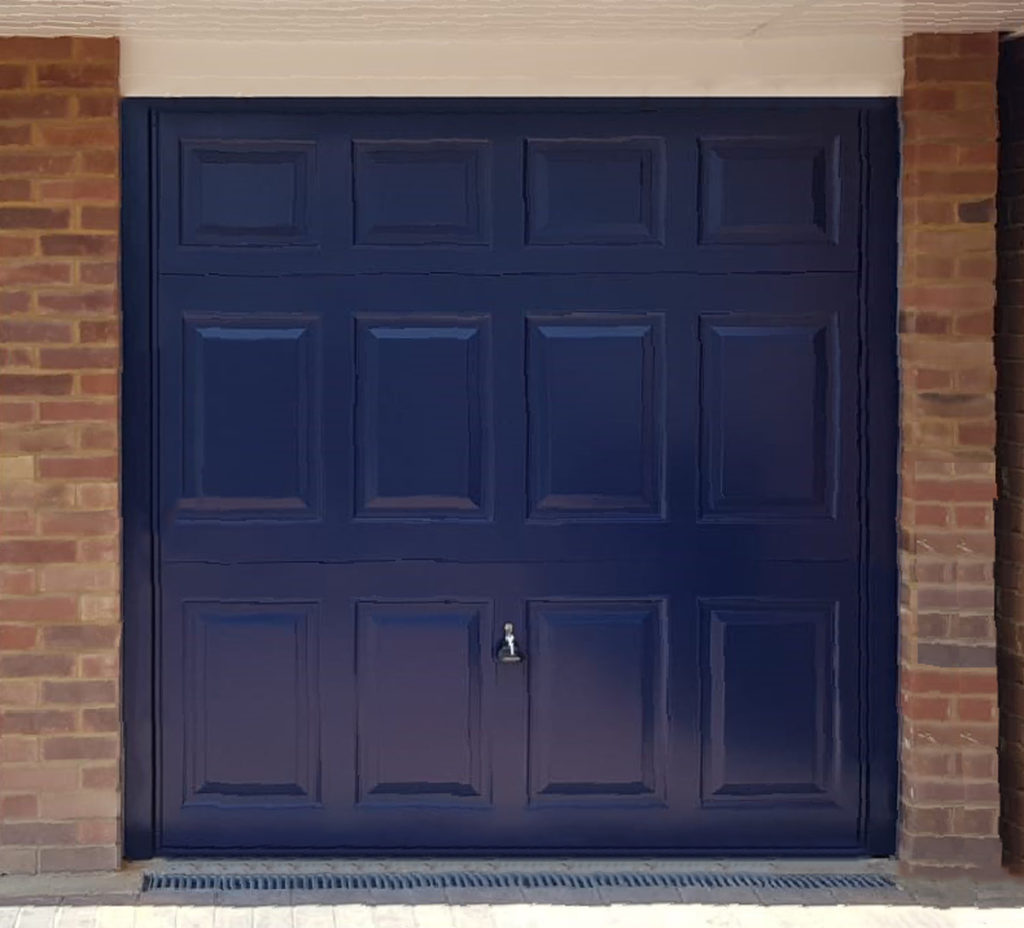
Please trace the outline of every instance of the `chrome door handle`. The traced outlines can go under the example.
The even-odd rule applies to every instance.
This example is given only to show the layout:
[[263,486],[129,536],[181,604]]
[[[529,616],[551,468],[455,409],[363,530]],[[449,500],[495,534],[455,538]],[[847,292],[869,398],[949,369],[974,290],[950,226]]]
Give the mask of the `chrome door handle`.
[[498,661],[504,663],[517,663],[523,661],[524,656],[515,638],[514,631],[514,627],[512,623],[505,623],[503,627],[504,635],[504,639],[502,645],[498,648],[497,657]]

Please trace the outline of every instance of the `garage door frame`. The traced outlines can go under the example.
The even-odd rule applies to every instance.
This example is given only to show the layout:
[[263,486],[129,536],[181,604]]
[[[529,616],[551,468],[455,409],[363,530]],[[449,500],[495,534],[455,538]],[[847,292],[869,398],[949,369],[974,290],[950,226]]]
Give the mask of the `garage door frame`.
[[349,111],[364,113],[518,111],[630,112],[687,110],[697,106],[793,107],[814,102],[857,109],[860,114],[862,154],[860,245],[860,301],[872,311],[861,313],[861,485],[870,489],[861,502],[861,610],[865,659],[866,774],[861,821],[863,845],[869,855],[888,856],[895,851],[897,799],[897,656],[898,638],[896,504],[898,426],[896,295],[898,138],[895,101],[887,98],[830,100],[700,99],[509,99],[283,100],[197,98],[167,99],[134,98],[122,102],[122,282],[124,357],[122,387],[122,489],[124,584],[123,712],[125,745],[124,844],[126,858],[151,858],[156,848],[155,770],[156,702],[156,517],[153,485],[155,348],[151,322],[156,218],[152,137],[157,113],[176,111],[257,112],[263,107],[306,113]]

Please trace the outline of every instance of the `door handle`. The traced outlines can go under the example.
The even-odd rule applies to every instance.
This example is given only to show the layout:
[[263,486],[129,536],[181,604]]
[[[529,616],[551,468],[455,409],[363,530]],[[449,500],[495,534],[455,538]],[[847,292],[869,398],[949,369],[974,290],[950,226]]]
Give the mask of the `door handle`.
[[518,663],[523,661],[524,656],[515,637],[514,631],[514,627],[512,623],[505,623],[503,627],[504,635],[504,640],[497,653],[497,660],[502,663]]

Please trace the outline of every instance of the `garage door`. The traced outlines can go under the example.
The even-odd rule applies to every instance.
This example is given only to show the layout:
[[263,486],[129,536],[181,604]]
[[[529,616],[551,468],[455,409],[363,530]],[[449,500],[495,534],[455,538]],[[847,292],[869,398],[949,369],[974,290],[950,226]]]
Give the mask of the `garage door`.
[[[889,762],[872,747],[868,672],[885,693],[896,661],[869,668],[867,503],[890,498],[892,478],[867,486],[866,357],[891,351],[890,332],[867,344],[873,291],[888,319],[890,290],[867,285],[868,118],[856,105],[446,108],[442,104],[398,111],[255,105],[168,107],[155,118],[154,432],[159,604],[155,655],[157,849],[164,852],[348,850],[569,851],[851,851],[866,848],[872,768]],[[891,199],[883,198],[881,243],[891,249]]]

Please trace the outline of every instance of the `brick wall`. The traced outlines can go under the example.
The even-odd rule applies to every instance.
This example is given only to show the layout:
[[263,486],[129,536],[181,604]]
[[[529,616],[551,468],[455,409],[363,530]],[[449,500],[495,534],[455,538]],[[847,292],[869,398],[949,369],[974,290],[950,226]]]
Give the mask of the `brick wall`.
[[997,622],[1001,715],[1001,740],[1002,832],[1006,864],[1024,873],[1024,40],[1003,43],[999,82],[1001,136],[998,211],[998,300],[996,350],[999,372],[997,396],[998,419],[999,501],[996,512],[997,556]]
[[902,690],[900,855],[908,870],[930,872],[958,866],[988,872],[998,870],[1000,858],[994,603],[995,369],[993,350],[997,155],[996,81],[998,42],[996,35],[917,35],[906,40],[903,121],[901,332],[901,660]]
[[117,292],[119,149],[117,109],[118,47],[116,39],[0,38],[0,873],[42,870],[111,868],[117,865],[120,804],[118,413],[119,326]]

